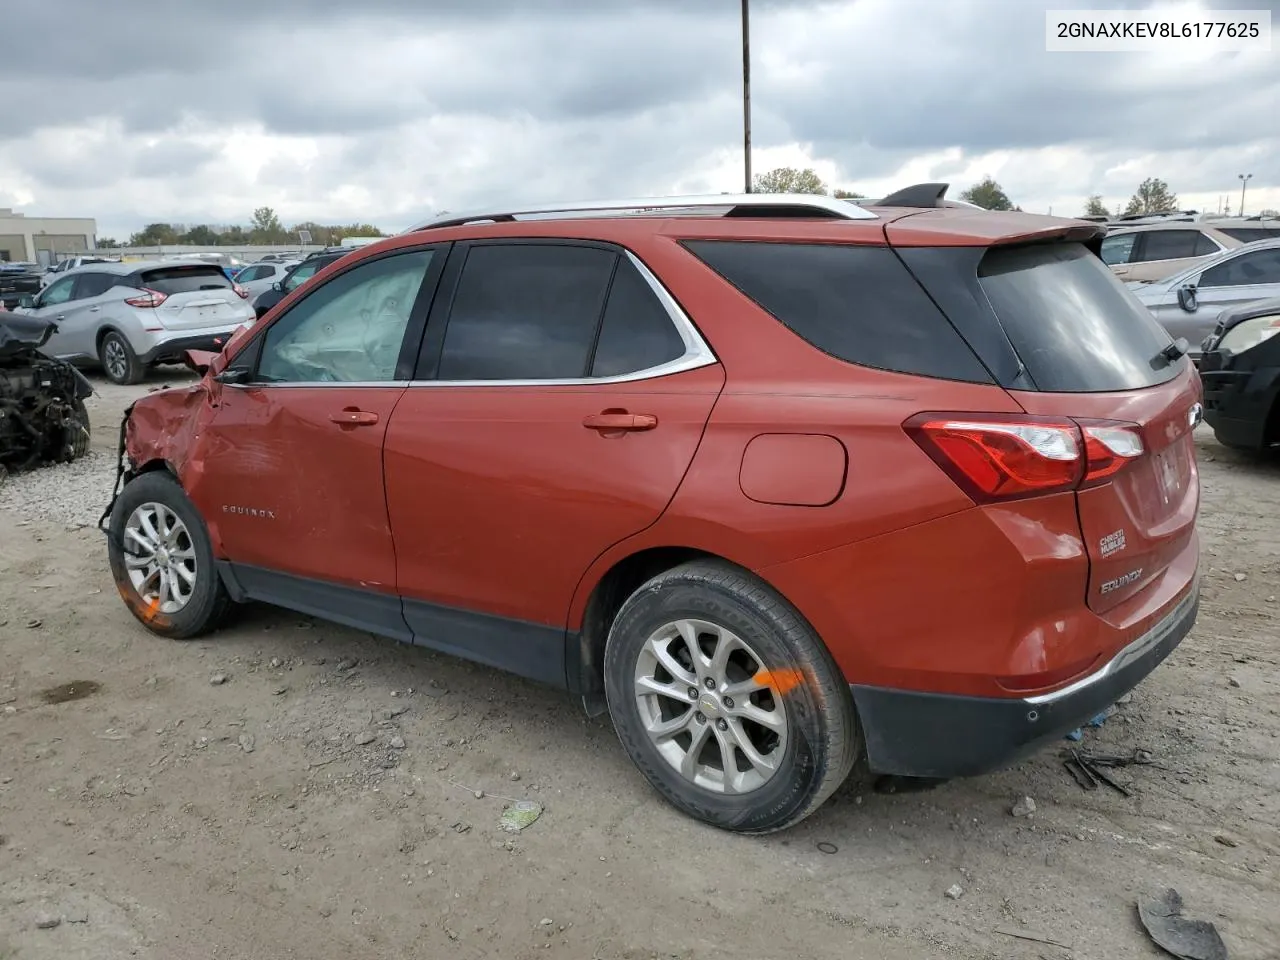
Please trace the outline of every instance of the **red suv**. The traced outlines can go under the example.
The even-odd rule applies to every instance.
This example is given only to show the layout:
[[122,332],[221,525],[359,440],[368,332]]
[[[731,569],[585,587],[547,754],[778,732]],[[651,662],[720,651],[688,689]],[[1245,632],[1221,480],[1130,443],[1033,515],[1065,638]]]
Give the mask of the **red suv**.
[[1104,227],[1083,221],[979,210],[943,199],[946,185],[918,185],[866,206],[818,196],[725,195],[493,211],[437,220],[343,257],[236,337],[220,355],[193,357],[203,379],[137,400],[123,423],[121,471],[107,526],[111,568],[128,608],[156,634],[185,638],[210,630],[236,601],[259,600],[455,654],[565,688],[593,714],[607,710],[630,757],[659,792],[684,812],[726,829],[760,833],[793,825],[819,807],[859,760],[878,773],[944,779],[994,770],[1061,736],[1142,680],[1190,630],[1198,609],[1198,476],[1192,441],[1202,394],[1192,363],[1097,256]]

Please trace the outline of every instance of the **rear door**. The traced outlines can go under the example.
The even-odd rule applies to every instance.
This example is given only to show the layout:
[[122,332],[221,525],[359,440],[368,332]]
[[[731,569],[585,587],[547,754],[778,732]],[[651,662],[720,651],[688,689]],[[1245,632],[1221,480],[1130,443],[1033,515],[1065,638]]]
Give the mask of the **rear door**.
[[1280,295],[1280,246],[1241,253],[1204,271],[1195,283],[1196,289],[1197,311],[1189,314],[1179,309],[1167,311],[1168,323],[1175,336],[1184,336],[1196,347],[1215,326],[1220,313],[1227,308]]
[[1171,361],[1160,357],[1171,340],[1149,312],[1120,286],[1103,263],[1079,245],[1059,243],[990,250],[979,267],[980,285],[1037,389],[1010,391],[1028,413],[1075,420],[1100,463],[1110,462],[1114,472],[1103,473],[1076,494],[1081,526],[1091,561],[1088,604],[1101,613],[1159,583],[1171,563],[1192,541],[1199,502],[1199,486],[1192,434],[1199,417],[1200,385],[1194,368],[1186,357]]
[[163,295],[163,300],[155,310],[155,316],[164,327],[171,330],[194,329],[234,324],[243,319],[243,300],[235,291],[233,283],[221,268],[212,264],[194,264],[162,267],[139,272],[136,279],[139,286]]
[[65,357],[74,356],[93,357],[97,355],[96,335],[103,319],[102,307],[109,291],[122,279],[119,275],[90,271],[75,273],[67,279],[74,281],[72,295],[59,314],[64,318],[57,323],[57,331],[46,344],[46,351]]
[[[599,243],[494,241],[455,245],[432,313],[415,381],[397,407],[386,440],[387,495],[406,619],[420,641],[550,682],[563,683],[563,632],[574,589],[592,561],[610,546],[657,521],[690,465],[724,378],[723,370],[670,295],[637,259],[619,248]],[[503,624],[533,627],[525,632],[501,628]]]

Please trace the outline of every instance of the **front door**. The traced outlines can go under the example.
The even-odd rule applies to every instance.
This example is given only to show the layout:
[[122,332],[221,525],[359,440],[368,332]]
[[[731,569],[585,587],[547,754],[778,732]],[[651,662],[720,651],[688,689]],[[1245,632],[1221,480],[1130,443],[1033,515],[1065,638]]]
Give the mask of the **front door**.
[[404,633],[395,595],[395,563],[384,492],[382,449],[388,423],[406,387],[397,369],[405,339],[417,340],[411,318],[425,313],[434,249],[418,249],[365,260],[317,287],[264,329],[232,363],[223,383],[208,432],[203,476],[192,485],[195,499],[213,528],[220,555],[231,561],[240,582],[255,597],[393,633]]
[[615,247],[591,243],[494,241],[455,245],[432,313],[416,378],[394,412],[386,441],[387,493],[406,619],[417,641],[545,681],[564,682],[563,639],[569,605],[580,578],[602,551],[657,521],[674,494],[695,453],[724,379],[723,370],[681,311],[639,261]]

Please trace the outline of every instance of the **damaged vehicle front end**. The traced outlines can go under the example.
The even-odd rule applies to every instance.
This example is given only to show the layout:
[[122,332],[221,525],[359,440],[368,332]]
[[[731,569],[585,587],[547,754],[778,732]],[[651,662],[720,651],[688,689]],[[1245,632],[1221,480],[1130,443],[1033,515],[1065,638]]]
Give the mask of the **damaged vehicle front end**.
[[48,463],[68,462],[86,454],[89,448],[90,424],[84,400],[93,393],[92,385],[73,365],[44,354],[40,349],[54,332],[54,326],[48,322],[0,311],[0,477]]

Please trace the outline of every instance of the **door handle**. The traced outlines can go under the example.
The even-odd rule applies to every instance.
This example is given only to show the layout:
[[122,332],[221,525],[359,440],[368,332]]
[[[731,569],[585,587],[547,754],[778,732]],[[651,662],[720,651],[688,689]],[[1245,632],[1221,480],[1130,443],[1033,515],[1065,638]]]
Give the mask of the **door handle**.
[[360,410],[356,408],[344,408],[341,412],[330,414],[329,420],[341,426],[363,426],[374,425],[378,423],[379,419],[378,413]]
[[657,417],[649,414],[631,414],[624,411],[606,411],[598,414],[589,415],[582,420],[585,427],[603,432],[628,431],[646,431],[655,428],[658,422]]
[[90,308],[90,312],[100,312],[100,307],[95,306]]

